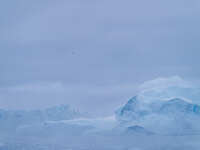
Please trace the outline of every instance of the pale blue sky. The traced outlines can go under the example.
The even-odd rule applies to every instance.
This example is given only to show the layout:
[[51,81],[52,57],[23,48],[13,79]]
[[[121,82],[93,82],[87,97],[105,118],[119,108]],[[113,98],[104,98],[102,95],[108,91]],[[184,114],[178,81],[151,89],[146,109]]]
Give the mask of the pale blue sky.
[[196,0],[127,0],[123,1],[119,0],[66,0],[41,0],[21,0],[15,1],[7,0],[0,2],[0,107],[6,108],[36,108],[63,103],[67,103],[86,111],[92,111],[98,115],[109,114],[118,106],[135,94],[137,85],[145,81],[162,76],[170,76],[177,75],[186,78],[198,79],[200,74],[199,66],[200,46],[199,42],[200,36],[200,1]]

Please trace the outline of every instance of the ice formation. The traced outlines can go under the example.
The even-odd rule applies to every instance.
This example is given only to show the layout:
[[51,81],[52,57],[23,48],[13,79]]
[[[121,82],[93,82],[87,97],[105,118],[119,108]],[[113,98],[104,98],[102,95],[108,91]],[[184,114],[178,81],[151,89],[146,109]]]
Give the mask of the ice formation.
[[116,117],[123,127],[124,126],[139,125],[157,133],[162,134],[191,134],[200,133],[200,128],[197,123],[200,123],[200,107],[199,103],[200,93],[200,89],[196,86],[195,86],[190,83],[185,81],[178,77],[172,77],[170,78],[160,78],[156,80],[145,82],[140,88],[141,91],[138,94],[138,95],[130,99],[126,104],[116,111]]

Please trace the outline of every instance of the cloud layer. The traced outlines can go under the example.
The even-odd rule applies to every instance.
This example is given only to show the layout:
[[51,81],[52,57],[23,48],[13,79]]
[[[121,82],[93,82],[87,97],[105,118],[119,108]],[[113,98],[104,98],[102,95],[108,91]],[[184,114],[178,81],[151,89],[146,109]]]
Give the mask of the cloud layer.
[[140,86],[140,91],[138,95],[139,99],[140,99],[146,102],[150,102],[164,100],[168,100],[174,98],[179,98],[183,99],[192,103],[200,104],[200,99],[199,101],[200,93],[200,87],[198,83],[191,82],[183,79],[182,78],[177,76],[172,76],[174,77],[164,78],[159,78],[154,80],[148,81],[144,83]]

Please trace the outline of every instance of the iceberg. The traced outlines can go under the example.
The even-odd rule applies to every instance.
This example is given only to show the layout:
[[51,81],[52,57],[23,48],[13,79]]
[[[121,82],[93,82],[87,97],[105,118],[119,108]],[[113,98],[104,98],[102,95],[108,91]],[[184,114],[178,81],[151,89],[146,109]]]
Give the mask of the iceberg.
[[0,109],[0,129],[1,133],[5,132],[6,133],[15,131],[18,127],[26,125],[33,125],[41,123],[48,121],[56,121],[73,119],[82,117],[83,115],[79,112],[73,109],[72,109],[67,105],[59,105],[61,106],[56,106],[42,110],[32,110],[28,111],[22,110],[6,110]]
[[143,84],[142,89],[138,94],[138,95],[132,98],[125,104],[115,112],[116,118],[120,123],[120,125],[126,128],[130,126],[141,126],[153,132],[160,134],[173,134],[177,135],[188,134],[200,134],[200,128],[198,125],[200,122],[200,106],[197,100],[198,94],[200,99],[199,88],[191,85],[192,84],[187,84],[177,77],[174,77],[170,79],[161,79],[149,81],[145,84]]

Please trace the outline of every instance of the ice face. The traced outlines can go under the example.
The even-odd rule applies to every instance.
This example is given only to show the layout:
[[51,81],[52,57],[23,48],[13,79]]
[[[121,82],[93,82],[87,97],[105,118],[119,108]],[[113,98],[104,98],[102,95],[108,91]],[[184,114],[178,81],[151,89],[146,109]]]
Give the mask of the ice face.
[[118,110],[116,112],[116,116],[117,120],[121,123],[121,125],[126,127],[132,125],[139,125],[158,133],[171,133],[176,132],[176,129],[179,129],[179,133],[189,132],[200,131],[199,128],[200,129],[197,125],[200,121],[200,107],[199,105],[190,103],[178,98],[173,99],[166,101],[158,101],[158,103],[149,103],[144,106],[144,103],[139,101],[135,96],[134,98],[130,100],[122,107]]

